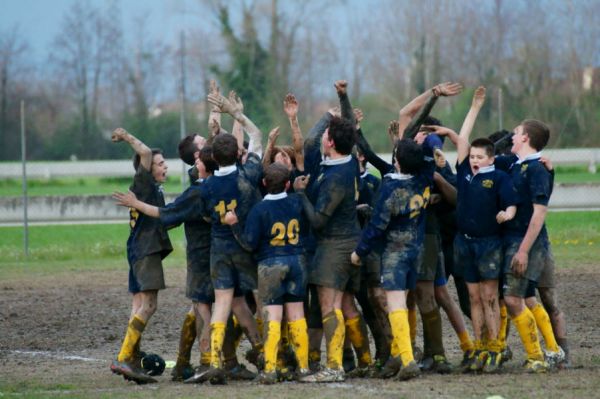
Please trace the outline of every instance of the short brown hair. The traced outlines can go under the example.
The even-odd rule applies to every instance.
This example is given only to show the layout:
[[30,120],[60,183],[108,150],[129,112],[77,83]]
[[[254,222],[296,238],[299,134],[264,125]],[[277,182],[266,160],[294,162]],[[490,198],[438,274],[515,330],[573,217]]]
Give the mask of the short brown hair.
[[199,152],[199,158],[204,165],[206,172],[211,174],[218,169],[218,165],[213,158],[212,150],[212,146],[208,145],[202,148]]
[[196,134],[190,134],[181,140],[178,146],[178,151],[180,159],[187,164],[191,166],[194,165],[195,160],[194,155],[195,152],[199,151],[198,147],[194,142],[195,137],[199,135]]
[[474,148],[480,148],[484,149],[487,156],[490,157],[494,157],[494,144],[490,139],[486,138],[477,138],[471,143],[471,147]]
[[550,132],[548,126],[544,123],[540,121],[533,119],[526,119],[520,124],[523,128],[524,133],[528,134],[530,145],[533,148],[537,151],[541,151],[547,144],[549,140]]
[[212,146],[213,159],[216,161],[219,166],[227,166],[235,164],[237,160],[238,148],[237,140],[232,134],[226,133],[221,133],[215,137]]
[[271,163],[265,170],[265,183],[268,194],[277,194],[285,191],[286,185],[290,177],[290,173],[287,168],[283,165],[279,163]]

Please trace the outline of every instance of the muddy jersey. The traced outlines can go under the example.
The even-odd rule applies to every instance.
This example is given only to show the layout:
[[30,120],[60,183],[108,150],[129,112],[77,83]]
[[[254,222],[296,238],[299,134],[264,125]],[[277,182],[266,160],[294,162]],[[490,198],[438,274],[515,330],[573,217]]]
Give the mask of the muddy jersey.
[[241,169],[235,165],[221,167],[200,186],[200,192],[202,200],[202,213],[211,222],[211,251],[243,251],[233,234],[230,226],[224,223],[224,217],[228,211],[235,211],[241,228],[244,228],[249,211],[260,199],[260,194],[258,190],[258,184],[261,178],[261,168],[260,161],[256,162],[257,157],[252,155]]
[[[161,259],[165,257],[173,250],[165,227],[158,219],[147,216],[139,212],[135,208],[130,208],[130,234],[127,243],[127,250],[128,260],[131,265],[135,264],[139,260],[151,254],[160,254]],[[129,188],[136,196],[141,201],[156,206],[161,207],[165,204],[162,186],[156,182],[150,171],[147,170],[140,164],[134,177],[133,183]]]
[[233,225],[234,233],[242,243],[244,248],[255,253],[255,257],[259,261],[269,258],[303,254],[303,241],[308,227],[305,219],[301,197],[297,194],[288,194],[284,192],[279,194],[267,194],[264,199],[253,207],[248,216],[244,230],[240,230],[240,225]]
[[163,225],[169,228],[177,226],[183,223],[187,243],[186,247],[186,251],[188,262],[201,263],[208,263],[210,254],[210,236],[211,224],[204,220],[202,213],[203,206],[200,188],[203,180],[197,180],[192,182],[190,187],[187,189],[171,203],[163,207],[159,208],[160,219]]
[[501,231],[501,225],[497,223],[496,218],[498,212],[517,203],[517,197],[510,178],[505,172],[496,169],[493,165],[480,169],[477,174],[473,175],[468,157],[462,163],[457,166],[457,222],[459,232],[472,237],[486,237],[499,235]]
[[430,194],[430,179],[423,175],[414,176],[397,173],[390,173],[384,177],[371,219],[362,233],[356,252],[360,257],[365,257],[372,249],[375,243],[383,236],[386,251],[410,251],[417,254],[423,246],[425,210],[429,202]]
[[317,240],[336,238],[353,238],[358,236],[360,231],[358,223],[356,208],[358,193],[359,167],[355,156],[349,155],[339,159],[321,161],[319,172],[313,183],[308,186],[307,193],[308,197],[314,205],[314,210],[329,217],[328,221],[323,229],[315,233]]
[[[500,169],[508,171],[513,183],[516,194],[519,200],[515,217],[504,224],[503,231],[505,235],[522,237],[526,234],[533,212],[533,204],[547,206],[552,192],[553,180],[553,174],[549,172],[540,161],[540,154],[537,153],[520,160],[515,156],[504,156],[496,157],[495,164]],[[545,224],[539,234],[543,236],[547,235]]]
[[359,191],[358,204],[362,204],[373,205],[373,201],[375,193],[378,189],[381,182],[379,178],[365,171],[360,177],[359,184]]

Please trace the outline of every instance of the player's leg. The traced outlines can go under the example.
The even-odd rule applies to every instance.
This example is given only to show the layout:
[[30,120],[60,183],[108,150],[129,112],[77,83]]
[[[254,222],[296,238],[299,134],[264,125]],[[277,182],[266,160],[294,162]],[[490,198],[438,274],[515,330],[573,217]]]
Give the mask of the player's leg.
[[294,351],[298,365],[297,375],[301,377],[309,373],[309,339],[307,331],[307,323],[305,318],[303,302],[296,301],[285,303],[285,312],[288,323],[290,342],[294,350]]
[[177,381],[182,381],[190,377],[195,373],[191,365],[191,351],[197,336],[198,328],[194,303],[185,316],[181,327],[179,343],[176,363],[171,373],[172,380]]
[[434,283],[435,295],[436,301],[446,313],[456,334],[459,339],[460,347],[463,352],[463,355],[469,355],[475,348],[474,344],[466,327],[465,322],[459,307],[449,294],[445,280],[440,282],[437,279]]
[[480,283],[480,289],[483,307],[483,311],[485,319],[485,325],[487,332],[487,343],[488,357],[484,369],[485,372],[496,372],[501,363],[501,353],[503,348],[498,338],[500,319],[500,312],[498,294],[498,280],[485,280]]
[[211,311],[211,303],[194,302],[194,311],[196,315],[196,324],[200,354],[200,367],[209,367],[211,358],[210,345],[211,333],[210,335]]
[[481,297],[480,284],[477,282],[467,282],[467,287],[469,294],[471,313],[471,318],[475,340],[474,347],[475,345],[475,351],[474,356],[471,357],[469,362],[465,364],[463,370],[466,371],[476,371],[481,369],[485,360],[483,353],[486,351],[482,343],[485,318]]
[[[265,363],[264,370],[259,377],[259,382],[265,384],[271,384],[277,382],[277,358],[281,334],[281,323],[283,311],[283,306],[280,304],[271,304],[264,306],[264,313],[267,324],[266,339],[264,345],[264,351]],[[260,278],[259,280],[259,287],[260,285]]]
[[372,359],[369,344],[369,340],[366,323],[356,307],[354,295],[345,291],[342,298],[342,310],[345,322],[346,335],[348,336],[357,355],[358,359],[358,369],[352,376],[366,376],[369,367],[372,363]]

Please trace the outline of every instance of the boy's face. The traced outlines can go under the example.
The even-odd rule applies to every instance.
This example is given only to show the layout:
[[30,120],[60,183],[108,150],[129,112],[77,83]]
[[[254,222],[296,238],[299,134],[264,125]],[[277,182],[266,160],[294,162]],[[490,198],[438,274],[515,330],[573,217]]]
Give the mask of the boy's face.
[[158,183],[165,183],[167,176],[167,171],[168,167],[162,154],[156,154],[153,156],[152,167],[152,175]]
[[197,149],[197,151],[199,151],[204,147],[206,143],[206,139],[203,137],[199,135],[196,135],[193,141]]
[[518,125],[514,130],[514,134],[512,138],[512,142],[513,144],[511,150],[512,154],[517,154],[523,147],[525,143],[528,139],[528,137],[523,128],[520,124],[519,127]]
[[472,147],[471,146],[469,158],[471,170],[474,175],[478,173],[480,169],[484,167],[491,166],[494,162],[494,157],[488,156],[484,148]]
[[274,162],[279,163],[283,165],[290,171],[291,171],[293,166],[290,158],[288,154],[284,151],[280,151],[275,155],[274,160]]

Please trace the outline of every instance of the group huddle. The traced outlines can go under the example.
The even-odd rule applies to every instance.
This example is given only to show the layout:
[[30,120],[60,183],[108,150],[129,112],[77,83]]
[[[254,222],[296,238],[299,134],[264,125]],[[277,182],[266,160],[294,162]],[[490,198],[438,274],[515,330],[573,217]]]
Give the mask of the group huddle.
[[[298,101],[289,93],[282,103],[292,131],[292,146],[278,146],[279,127],[272,130],[263,155],[261,130],[244,114],[243,103],[234,92],[225,98],[213,81],[207,98],[212,107],[207,138],[192,133],[179,143],[180,158],[189,165],[190,187],[166,206],[161,185],[166,180],[167,166],[160,150],[150,148],[123,129],[114,130],[112,140],[129,142],[134,151],[135,176],[129,192],[113,194],[119,205],[130,208],[130,234],[127,244],[129,291],[133,294],[131,314],[122,347],[110,370],[138,383],[153,383],[156,370],[144,363],[161,358],[148,356],[140,349],[141,336],[156,308],[158,291],[165,288],[162,261],[172,250],[167,231],[183,223],[186,237],[187,273],[186,296],[192,303],[182,325],[177,360],[171,374],[174,381],[221,384],[234,379],[254,380],[266,384],[295,379],[300,382],[336,382],[351,378],[413,378],[424,372],[498,373],[513,354],[505,342],[511,319],[526,351],[525,370],[535,373],[570,365],[564,316],[557,306],[553,260],[544,221],[553,185],[552,164],[540,155],[549,138],[549,128],[539,120],[525,120],[511,132],[503,131],[469,142],[469,137],[485,98],[485,87],[475,89],[471,107],[458,134],[429,115],[439,97],[459,95],[463,87],[455,83],[438,84],[400,109],[399,119],[391,122],[387,133],[393,146],[391,164],[374,154],[361,129],[362,111],[351,106],[345,81],[336,81],[335,86],[340,104],[324,114],[304,139],[298,121]],[[464,353],[461,365],[451,365],[445,356],[440,308],[446,312]],[[251,345],[245,358],[257,368],[257,375],[238,362],[236,352],[243,334]],[[441,150],[446,139],[457,147],[457,161],[454,173]],[[221,114],[229,114],[235,119],[231,134],[221,128]],[[423,351],[416,345],[418,307],[422,321]],[[449,295],[446,281],[452,274],[460,304]],[[192,366],[191,352],[197,340],[200,354],[196,368]],[[474,338],[468,333],[463,314],[471,320]],[[381,179],[367,171],[367,162],[379,171]],[[321,348],[325,337],[325,362],[321,364]],[[370,350],[369,329],[375,345],[375,354]],[[546,347],[541,347],[538,329]]]

